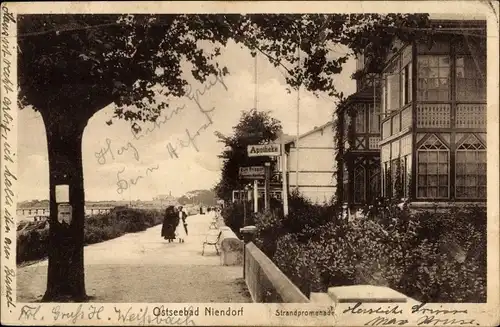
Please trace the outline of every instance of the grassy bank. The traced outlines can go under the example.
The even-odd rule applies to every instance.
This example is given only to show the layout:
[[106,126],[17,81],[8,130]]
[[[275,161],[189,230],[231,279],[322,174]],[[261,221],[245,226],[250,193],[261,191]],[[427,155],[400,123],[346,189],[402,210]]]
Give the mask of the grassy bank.
[[[163,213],[156,210],[144,210],[125,208],[115,208],[110,213],[87,217],[85,221],[85,245],[97,243],[112,239],[123,235],[127,233],[131,233],[143,231],[148,228],[162,223],[163,217]],[[38,260],[46,258],[48,254],[48,238],[49,226],[48,222],[31,222],[20,226],[17,237],[17,264],[21,264],[28,261]]]

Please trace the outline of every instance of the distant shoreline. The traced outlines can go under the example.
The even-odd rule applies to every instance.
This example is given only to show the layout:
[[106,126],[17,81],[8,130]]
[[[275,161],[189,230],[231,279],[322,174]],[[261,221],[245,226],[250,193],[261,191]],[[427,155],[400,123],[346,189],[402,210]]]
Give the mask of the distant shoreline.
[[[181,204],[177,202],[157,201],[134,201],[118,202],[103,201],[99,202],[86,202],[84,207],[89,208],[104,206],[109,207],[122,207],[139,208],[139,209],[143,206],[147,209],[156,207],[160,207],[164,208],[170,205],[177,206],[204,206],[202,207],[211,206],[215,206],[216,204],[211,205],[209,204],[195,204],[193,203]],[[29,203],[30,204],[21,202],[17,204],[16,210],[45,209],[49,209],[49,202],[41,201],[35,204]]]

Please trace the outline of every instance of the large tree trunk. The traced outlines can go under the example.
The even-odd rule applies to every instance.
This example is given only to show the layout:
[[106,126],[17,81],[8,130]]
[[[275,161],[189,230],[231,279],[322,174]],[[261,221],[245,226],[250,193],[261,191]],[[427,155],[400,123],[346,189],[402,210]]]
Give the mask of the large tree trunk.
[[[82,122],[73,117],[66,117],[42,112],[46,130],[48,149],[50,180],[50,217],[47,289],[42,301],[49,302],[82,301],[86,300],[84,269],[84,257],[83,253],[85,205],[83,178],[82,153],[82,136],[87,121]],[[56,185],[69,185],[69,203],[72,208],[72,219],[69,225],[65,222],[58,220],[58,203],[56,203]]]

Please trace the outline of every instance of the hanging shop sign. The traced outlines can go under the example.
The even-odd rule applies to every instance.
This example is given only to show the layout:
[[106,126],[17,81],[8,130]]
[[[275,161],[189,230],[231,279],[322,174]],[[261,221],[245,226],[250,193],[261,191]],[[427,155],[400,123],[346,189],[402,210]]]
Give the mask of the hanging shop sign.
[[264,179],[265,177],[265,168],[262,166],[251,166],[249,167],[240,167],[239,170],[239,177],[242,179]]
[[249,145],[247,148],[247,152],[249,157],[270,156],[280,156],[281,154],[281,144],[266,144],[264,145]]

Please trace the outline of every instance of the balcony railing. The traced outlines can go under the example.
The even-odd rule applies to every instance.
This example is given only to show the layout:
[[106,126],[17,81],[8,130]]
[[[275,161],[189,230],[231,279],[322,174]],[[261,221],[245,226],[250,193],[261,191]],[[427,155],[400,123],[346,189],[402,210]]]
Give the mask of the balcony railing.
[[450,128],[450,114],[451,104],[417,104],[417,127],[422,128]]
[[374,137],[369,137],[369,149],[380,149],[379,143],[381,139],[380,137],[376,136]]
[[456,110],[456,127],[461,128],[486,128],[486,104],[458,104]]

